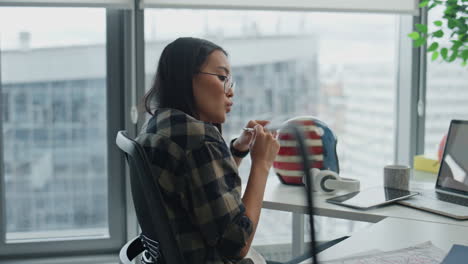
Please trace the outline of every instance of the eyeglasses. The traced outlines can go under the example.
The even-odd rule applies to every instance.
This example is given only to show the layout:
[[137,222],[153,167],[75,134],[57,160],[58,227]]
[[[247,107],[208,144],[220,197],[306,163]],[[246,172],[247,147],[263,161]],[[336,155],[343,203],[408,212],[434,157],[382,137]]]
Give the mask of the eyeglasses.
[[201,72],[201,71],[197,73],[211,75],[219,77],[217,78],[224,83],[224,92],[227,94],[229,90],[233,90],[231,91],[234,92],[235,86],[235,82],[233,81],[231,76],[228,76],[217,74],[205,72]]

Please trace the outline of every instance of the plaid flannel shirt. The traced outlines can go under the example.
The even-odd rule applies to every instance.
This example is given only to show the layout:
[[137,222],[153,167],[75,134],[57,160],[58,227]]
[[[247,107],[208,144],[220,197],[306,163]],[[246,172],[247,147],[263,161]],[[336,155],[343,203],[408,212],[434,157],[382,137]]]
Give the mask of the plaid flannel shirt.
[[160,186],[168,215],[179,246],[184,256],[186,263],[235,263],[239,260],[237,256],[252,232],[252,222],[245,214],[245,208],[241,199],[241,180],[238,174],[238,168],[227,145],[217,128],[209,123],[198,120],[178,110],[172,109],[158,109],[153,117],[149,119],[137,139],[144,149],[150,161],[154,180]]

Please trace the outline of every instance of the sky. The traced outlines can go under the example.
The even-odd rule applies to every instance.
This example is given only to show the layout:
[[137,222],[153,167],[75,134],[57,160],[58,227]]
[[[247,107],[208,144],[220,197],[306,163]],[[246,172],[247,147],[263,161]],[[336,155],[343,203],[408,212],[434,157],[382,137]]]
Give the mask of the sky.
[[[345,28],[356,28],[355,32],[366,31],[378,31],[377,27],[388,27],[394,24],[395,16],[391,15],[318,13],[295,12],[212,10],[187,10],[160,9],[147,11],[145,15],[145,34],[147,39],[170,39],[182,35],[201,34],[208,31],[213,34],[222,34],[226,36],[238,36],[247,30],[256,27],[262,35],[311,33],[318,32],[331,34],[336,33],[350,32]],[[101,43],[105,43],[105,10],[98,8],[88,8],[0,7],[0,44],[3,49],[10,49],[18,46],[18,38],[19,32],[31,32],[31,47],[59,46],[63,45]]]
[[105,9],[67,8],[46,8],[40,7],[36,8],[22,7],[0,7],[0,44],[2,49],[10,49],[18,46],[18,38],[19,32],[31,32],[31,47],[59,46],[75,44],[105,43]]
[[[397,36],[398,15],[380,14],[305,12],[214,10],[162,9],[146,9],[145,14],[145,37],[146,41],[161,40],[170,40],[182,36],[204,36],[235,37],[258,34],[262,36],[292,34],[314,34],[319,40],[320,58],[321,62],[337,64],[368,60],[382,60],[392,62],[394,58]],[[101,44],[105,43],[106,21],[106,13],[104,8],[61,8],[39,7],[0,7],[0,49],[5,50],[18,49],[20,32],[30,32],[30,48],[78,45]],[[383,55],[382,50],[387,51]]]

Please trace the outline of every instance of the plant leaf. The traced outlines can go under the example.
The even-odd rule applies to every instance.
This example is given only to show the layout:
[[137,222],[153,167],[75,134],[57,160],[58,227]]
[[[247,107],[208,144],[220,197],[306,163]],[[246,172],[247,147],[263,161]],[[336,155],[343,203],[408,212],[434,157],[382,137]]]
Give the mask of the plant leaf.
[[413,33],[409,33],[408,36],[409,37],[414,40],[416,40],[420,38],[420,34],[417,32],[411,32]]
[[437,30],[439,31],[434,31],[436,32],[432,33],[433,36],[439,38],[443,37],[444,33],[442,30]]
[[423,33],[427,33],[428,29],[427,25],[421,24],[415,24],[416,29],[420,32]]
[[439,26],[438,27],[442,26],[442,21],[438,20],[433,22],[435,26]]
[[458,54],[458,50],[454,50],[448,60],[448,62],[452,62],[453,61],[457,58]]
[[429,0],[425,0],[423,1],[419,4],[420,9],[421,8],[427,6],[429,4]]
[[441,55],[444,60],[448,59],[447,58],[448,50],[447,48],[442,48],[440,52]]
[[457,20],[455,19],[449,18],[448,21],[448,25],[449,29],[451,29],[455,28],[457,24]]
[[436,50],[439,46],[439,43],[437,42],[433,42],[429,47],[427,50],[427,52],[431,52]]
[[425,38],[421,38],[414,41],[414,47],[419,47],[425,44],[426,43],[426,39]]
[[453,15],[455,12],[456,14],[456,10],[454,10],[454,6],[448,5],[447,6],[447,7],[444,12],[444,14],[449,15]]
[[464,61],[468,60],[468,49],[466,49],[462,51],[461,56]]
[[431,60],[434,61],[438,58],[439,54],[439,52],[438,51],[434,51],[432,54]]
[[430,5],[428,9],[429,10],[430,10],[438,5],[437,3],[434,3]]
[[457,50],[461,47],[463,43],[461,41],[457,40],[453,40],[451,41],[453,44],[454,45],[450,48],[453,50]]

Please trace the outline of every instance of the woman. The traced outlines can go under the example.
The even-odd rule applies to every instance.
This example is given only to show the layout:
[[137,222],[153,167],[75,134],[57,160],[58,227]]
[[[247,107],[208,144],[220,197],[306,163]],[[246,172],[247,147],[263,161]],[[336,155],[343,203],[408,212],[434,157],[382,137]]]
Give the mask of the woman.
[[[234,87],[227,52],[215,44],[205,40],[193,38],[179,38],[167,46],[162,52],[153,86],[145,96],[146,111],[152,115],[144,127],[137,140],[144,147],[152,165],[155,179],[161,187],[167,210],[179,246],[187,263],[236,263],[245,257],[250,248],[259,219],[267,177],[273,161],[279,149],[279,144],[274,135],[264,127],[269,121],[261,120],[250,120],[245,127],[254,128],[253,132],[244,132],[228,146],[221,136],[221,124],[226,121],[226,115],[233,105]],[[241,198],[241,182],[238,172],[238,166],[250,150],[252,162],[249,178],[244,194]]]

